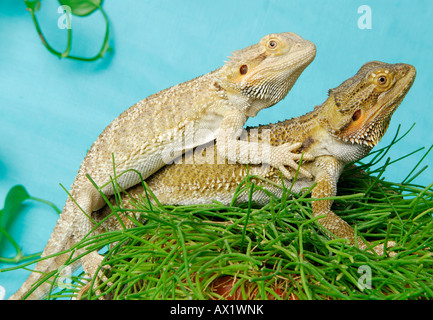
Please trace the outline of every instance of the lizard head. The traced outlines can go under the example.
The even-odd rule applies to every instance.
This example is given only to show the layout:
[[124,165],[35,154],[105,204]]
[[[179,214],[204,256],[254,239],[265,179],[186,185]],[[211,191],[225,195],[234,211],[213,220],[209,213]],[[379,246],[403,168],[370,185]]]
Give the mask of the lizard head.
[[413,84],[416,74],[415,68],[411,65],[399,63],[397,64],[389,64],[376,61],[364,64],[356,75],[345,81],[338,87],[329,91],[330,108],[327,116],[328,128],[332,134],[345,142],[373,147],[379,142],[388,127],[391,117]]
[[240,95],[251,103],[258,101],[260,106],[258,110],[246,110],[246,113],[253,113],[248,116],[254,116],[261,109],[271,106],[285,97],[305,68],[313,61],[316,51],[315,45],[311,42],[294,33],[288,33],[272,34],[266,35],[256,44],[248,47],[244,49],[233,52],[231,57],[220,70],[219,77],[219,85],[224,89],[229,97],[232,93],[236,96]]

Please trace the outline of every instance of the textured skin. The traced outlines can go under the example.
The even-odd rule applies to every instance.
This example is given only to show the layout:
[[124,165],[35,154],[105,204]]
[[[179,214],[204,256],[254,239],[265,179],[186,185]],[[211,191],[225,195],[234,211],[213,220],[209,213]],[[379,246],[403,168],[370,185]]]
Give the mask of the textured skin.
[[[274,124],[247,129],[242,138],[248,140],[270,139],[271,145],[276,146],[287,143],[293,144],[302,143],[298,152],[307,152],[315,157],[314,161],[305,161],[302,165],[313,177],[300,176],[296,179],[292,191],[297,192],[316,183],[312,191],[312,198],[322,198],[336,195],[338,180],[345,164],[364,158],[385,133],[391,117],[409,90],[416,76],[415,67],[405,64],[389,64],[378,62],[371,62],[364,65],[357,74],[335,89],[330,91],[330,96],[325,102],[306,115]],[[185,155],[179,163],[165,167],[147,179],[146,183],[162,204],[171,205],[206,204],[215,199],[226,204],[231,203],[235,191],[241,181],[247,174],[247,166],[238,164],[228,164],[226,160],[217,158],[214,144],[209,144]],[[347,239],[351,245],[357,245],[364,250],[371,246],[360,239],[355,243],[355,230],[331,211],[332,200],[319,200],[312,203],[313,213],[315,217],[324,215],[318,221],[332,236]],[[281,186],[279,171],[274,168],[261,165],[249,166],[249,173],[262,177]],[[137,200],[139,195],[145,197],[144,190],[141,184],[128,190],[121,200],[125,208],[135,208],[129,203],[130,197]],[[263,186],[277,196],[281,196],[282,189],[256,178],[255,184]],[[255,192],[252,199],[260,204],[265,204],[270,200],[264,192]],[[95,215],[102,217],[110,213],[108,205]],[[379,256],[384,253],[383,245],[378,245],[372,248]],[[119,228],[118,222],[113,218],[107,229]],[[246,191],[237,199],[241,202],[248,201],[248,195]],[[377,82],[381,76],[387,77],[386,83],[382,85]],[[284,184],[289,187],[293,180],[285,178]],[[296,170],[289,168],[290,173],[294,176]],[[389,241],[388,247],[394,246],[395,242]]]
[[[296,167],[300,155],[292,152],[298,145],[281,145],[271,148],[255,143],[249,143],[238,139],[244,125],[248,117],[254,117],[260,110],[270,107],[285,97],[303,71],[315,57],[315,45],[293,33],[269,34],[262,38],[259,43],[235,52],[223,67],[210,73],[159,92],[142,100],[125,111],[104,130],[92,146],[83,161],[70,191],[70,195],[58,222],[42,256],[48,256],[64,250],[92,232],[93,225],[88,216],[105,204],[102,196],[89,180],[88,174],[105,195],[113,195],[113,190],[110,177],[117,175],[117,182],[124,190],[132,187],[141,181],[138,175],[129,169],[138,170],[145,179],[189,149],[216,140],[218,153],[233,162],[258,164],[265,162],[286,172],[285,165]],[[37,264],[35,271],[46,272],[52,271],[62,265],[68,257],[63,255],[51,259],[47,259]],[[96,252],[83,257],[81,261],[85,272],[93,276],[100,263],[101,257]],[[40,273],[33,272],[20,289],[9,299],[21,299],[30,289],[32,284],[41,277]],[[27,298],[31,299],[40,299],[45,296],[50,286],[42,285]],[[249,157],[250,149],[267,149],[266,157]],[[238,149],[238,153],[226,153],[227,146]],[[116,173],[113,172],[113,156]],[[309,159],[313,158],[309,155],[304,155]],[[78,250],[76,254],[83,252]]]

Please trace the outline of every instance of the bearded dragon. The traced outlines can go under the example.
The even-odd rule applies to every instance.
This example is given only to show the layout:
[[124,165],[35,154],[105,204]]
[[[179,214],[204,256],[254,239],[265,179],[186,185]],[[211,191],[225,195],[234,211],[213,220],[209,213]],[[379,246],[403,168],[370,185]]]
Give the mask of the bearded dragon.
[[[300,153],[292,153],[300,144],[284,144],[277,146],[264,146],[260,143],[252,143],[238,139],[248,117],[254,117],[261,110],[277,103],[285,97],[303,71],[314,59],[316,51],[314,44],[293,33],[269,34],[262,38],[259,43],[233,53],[229,60],[220,68],[202,76],[159,92],[140,101],[125,111],[104,130],[91,147],[81,165],[60,218],[42,255],[46,257],[66,249],[92,232],[93,224],[89,216],[106,204],[101,194],[108,196],[114,193],[110,177],[117,175],[117,184],[127,190],[141,181],[136,171],[145,179],[188,150],[215,140],[218,154],[232,162],[257,164],[266,163],[281,170],[285,174],[289,174],[285,166],[298,167],[295,161],[300,159]],[[41,261],[19,291],[10,298],[17,299],[28,290],[29,285],[41,278],[41,272],[46,273],[60,266],[64,256]],[[94,252],[80,259],[84,269],[90,276],[94,275],[103,257]],[[41,298],[47,290],[41,290],[33,293],[30,298]],[[250,150],[265,149],[270,152],[261,153],[257,156]],[[227,152],[228,147],[235,148],[237,152]],[[305,154],[304,159],[312,159],[311,155]],[[302,170],[303,175],[311,176],[307,171]]]
[[[292,185],[292,192],[301,192],[303,188],[314,186],[311,194],[313,198],[326,198],[336,195],[337,183],[345,165],[365,157],[385,133],[392,116],[413,84],[416,76],[416,68],[407,64],[390,64],[374,61],[362,66],[356,75],[350,78],[334,89],[329,90],[329,96],[324,103],[305,115],[278,123],[247,128],[240,137],[245,141],[265,141],[273,146],[301,143],[298,153],[307,152],[316,158],[312,161],[303,161],[301,166],[313,176],[296,176],[296,169],[289,168],[291,178],[281,179],[280,171],[272,166],[231,164],[217,153],[217,148],[213,142],[197,148],[183,155],[173,164],[166,166],[145,180],[147,185],[163,205],[207,204],[216,200],[228,205],[232,201],[234,193],[243,179],[249,174],[265,179],[253,179],[254,183],[277,196],[282,196],[282,182],[287,186]],[[349,243],[362,249],[373,250],[379,255],[384,255],[384,244],[373,246],[356,236],[354,230],[331,210],[332,200],[323,199],[312,201],[313,217],[320,217],[317,221],[329,232],[330,236],[347,239]],[[143,185],[139,184],[124,193],[120,201],[125,209],[135,209],[134,204],[140,196],[146,197]],[[109,231],[121,228],[119,220],[113,216],[99,228],[98,232]],[[252,200],[258,204],[266,204],[269,200],[269,194],[258,189],[253,195]],[[99,220],[111,213],[108,205],[93,213],[94,219]],[[250,196],[245,192],[236,197],[238,202],[247,202]],[[121,217],[123,227],[133,227],[132,221]],[[387,241],[387,249],[395,245],[394,241]],[[114,205],[115,199],[111,196],[110,200]]]
[[[279,170],[270,166],[256,165],[229,164],[226,159],[220,159],[214,144],[205,145],[185,154],[174,164],[165,167],[144,181],[162,205],[177,205],[208,204],[215,200],[227,205],[231,203],[235,192],[242,180],[248,175],[257,176],[264,179],[252,178],[252,182],[278,197],[282,196],[282,182],[296,193],[313,186],[311,196],[316,199],[336,196],[338,180],[345,166],[366,156],[385,134],[392,116],[413,84],[416,76],[416,70],[411,64],[389,64],[377,61],[372,61],[362,66],[356,74],[334,89],[329,90],[329,96],[323,104],[316,106],[314,110],[302,116],[273,124],[247,128],[240,137],[246,141],[267,141],[273,146],[301,143],[298,153],[307,152],[316,158],[312,161],[302,162],[301,166],[310,173],[312,177],[302,176],[295,177],[297,169],[289,168],[292,179],[286,177],[282,180]],[[386,252],[383,244],[373,246],[356,236],[353,228],[331,210],[332,200],[323,199],[312,201],[313,217],[322,217],[317,220],[328,232],[330,236],[347,239],[350,245],[382,255]],[[140,196],[146,198],[144,186],[140,184],[124,192],[120,202],[125,209],[136,209],[135,203]],[[252,201],[263,206],[269,202],[269,194],[261,190],[255,190]],[[119,220],[114,217],[102,227],[112,230],[120,228]],[[106,206],[95,213],[95,217],[105,217],[112,211]],[[237,197],[238,202],[249,202],[248,189]],[[394,246],[396,242],[388,241],[387,248]],[[124,225],[129,224],[125,218]],[[114,198],[109,200],[114,204]]]
[[[329,96],[326,101],[305,115],[278,123],[248,128],[242,138],[246,141],[269,141],[272,146],[301,143],[298,153],[307,152],[313,156],[315,160],[302,162],[302,167],[310,173],[312,177],[298,176],[292,187],[292,191],[299,192],[304,188],[314,186],[311,195],[314,199],[336,196],[337,183],[345,165],[361,159],[366,156],[385,134],[393,114],[413,84],[417,70],[409,64],[390,64],[374,61],[362,66],[356,75],[343,82],[340,86],[329,91]],[[218,157],[212,146],[199,148],[193,153],[186,154],[180,163],[166,166],[145,181],[162,205],[206,204],[216,200],[228,205],[232,201],[234,193],[240,182],[249,174],[267,179],[253,182],[278,196],[282,196],[282,189],[275,185],[282,185],[282,180],[277,168],[255,165],[250,165],[248,169],[246,165],[234,164],[202,163],[210,158],[206,156],[210,149],[213,159]],[[311,203],[314,217],[325,216],[318,221],[332,236],[347,239],[351,245],[356,245],[363,250],[371,246],[359,239],[356,244],[354,229],[331,211],[332,200],[318,200]],[[143,185],[130,189],[121,201],[127,205],[128,196],[137,199],[137,195],[144,195]],[[264,205],[270,200],[266,192],[258,190],[253,193],[252,201]],[[286,186],[290,186],[296,173],[296,169],[289,168],[292,179],[285,177],[283,181]],[[236,198],[241,202],[248,202],[248,190]],[[372,248],[379,256],[384,253],[383,245],[378,245]]]

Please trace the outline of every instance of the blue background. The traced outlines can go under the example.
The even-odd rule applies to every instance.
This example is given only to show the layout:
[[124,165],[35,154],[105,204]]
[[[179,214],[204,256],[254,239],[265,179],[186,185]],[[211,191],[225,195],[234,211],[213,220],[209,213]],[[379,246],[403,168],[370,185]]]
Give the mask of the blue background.
[[[405,62],[416,66],[418,73],[414,86],[394,116],[390,127],[380,146],[388,145],[400,123],[404,132],[416,123],[415,127],[407,137],[393,149],[390,155],[394,159],[422,147],[429,148],[433,142],[431,130],[432,104],[433,1],[399,1],[395,0],[365,1],[330,0],[326,1],[229,0],[207,1],[143,0],[105,1],[103,6],[111,22],[110,44],[115,50],[100,61],[89,63],[58,59],[43,47],[23,2],[19,0],[0,0],[0,208],[9,189],[16,184],[23,184],[31,195],[52,201],[61,209],[67,196],[60,183],[69,188],[88,149],[103,129],[124,110],[136,102],[155,92],[211,71],[221,66],[232,51],[251,45],[268,33],[292,31],[314,42],[317,47],[317,58],[305,71],[285,100],[248,121],[248,125],[266,124],[306,113],[326,99],[328,89],[333,88],[352,75],[367,61],[378,60],[390,63]],[[29,203],[12,228],[13,237],[22,245],[25,254],[42,251],[59,216],[46,206]],[[73,55],[93,56],[99,49],[105,30],[105,23],[99,11],[85,18],[72,17],[73,43]],[[59,2],[53,0],[44,0],[37,15],[48,42],[60,52],[66,47],[66,31],[57,27]],[[422,152],[388,168],[385,178],[398,182],[403,180],[421,156]],[[0,275],[0,283],[6,290],[6,297],[13,293],[27,277],[28,271],[19,270]],[[372,29],[358,29],[359,5],[369,5],[372,11]],[[424,185],[432,183],[432,156],[428,155],[421,165],[431,165],[415,182]],[[11,256],[14,251],[7,245],[0,255]]]

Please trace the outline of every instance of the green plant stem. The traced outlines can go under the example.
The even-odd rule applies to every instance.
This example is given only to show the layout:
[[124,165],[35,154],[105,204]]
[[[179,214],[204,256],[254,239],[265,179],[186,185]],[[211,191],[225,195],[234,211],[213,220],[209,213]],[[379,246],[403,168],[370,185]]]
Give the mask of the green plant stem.
[[[48,51],[59,58],[66,58],[86,62],[92,62],[102,58],[105,54],[109,48],[108,41],[109,43],[109,30],[110,26],[107,14],[105,12],[100,5],[95,4],[101,12],[103,16],[106,23],[105,35],[104,38],[103,43],[99,51],[95,56],[91,57],[83,57],[71,55],[69,54],[71,50],[72,46],[72,28],[68,28],[68,35],[67,46],[65,51],[61,52],[57,51],[49,44],[44,35],[37,19],[34,8],[27,7],[27,9],[30,13],[37,32],[43,44]],[[68,24],[70,25],[70,18],[69,14],[66,15]]]

